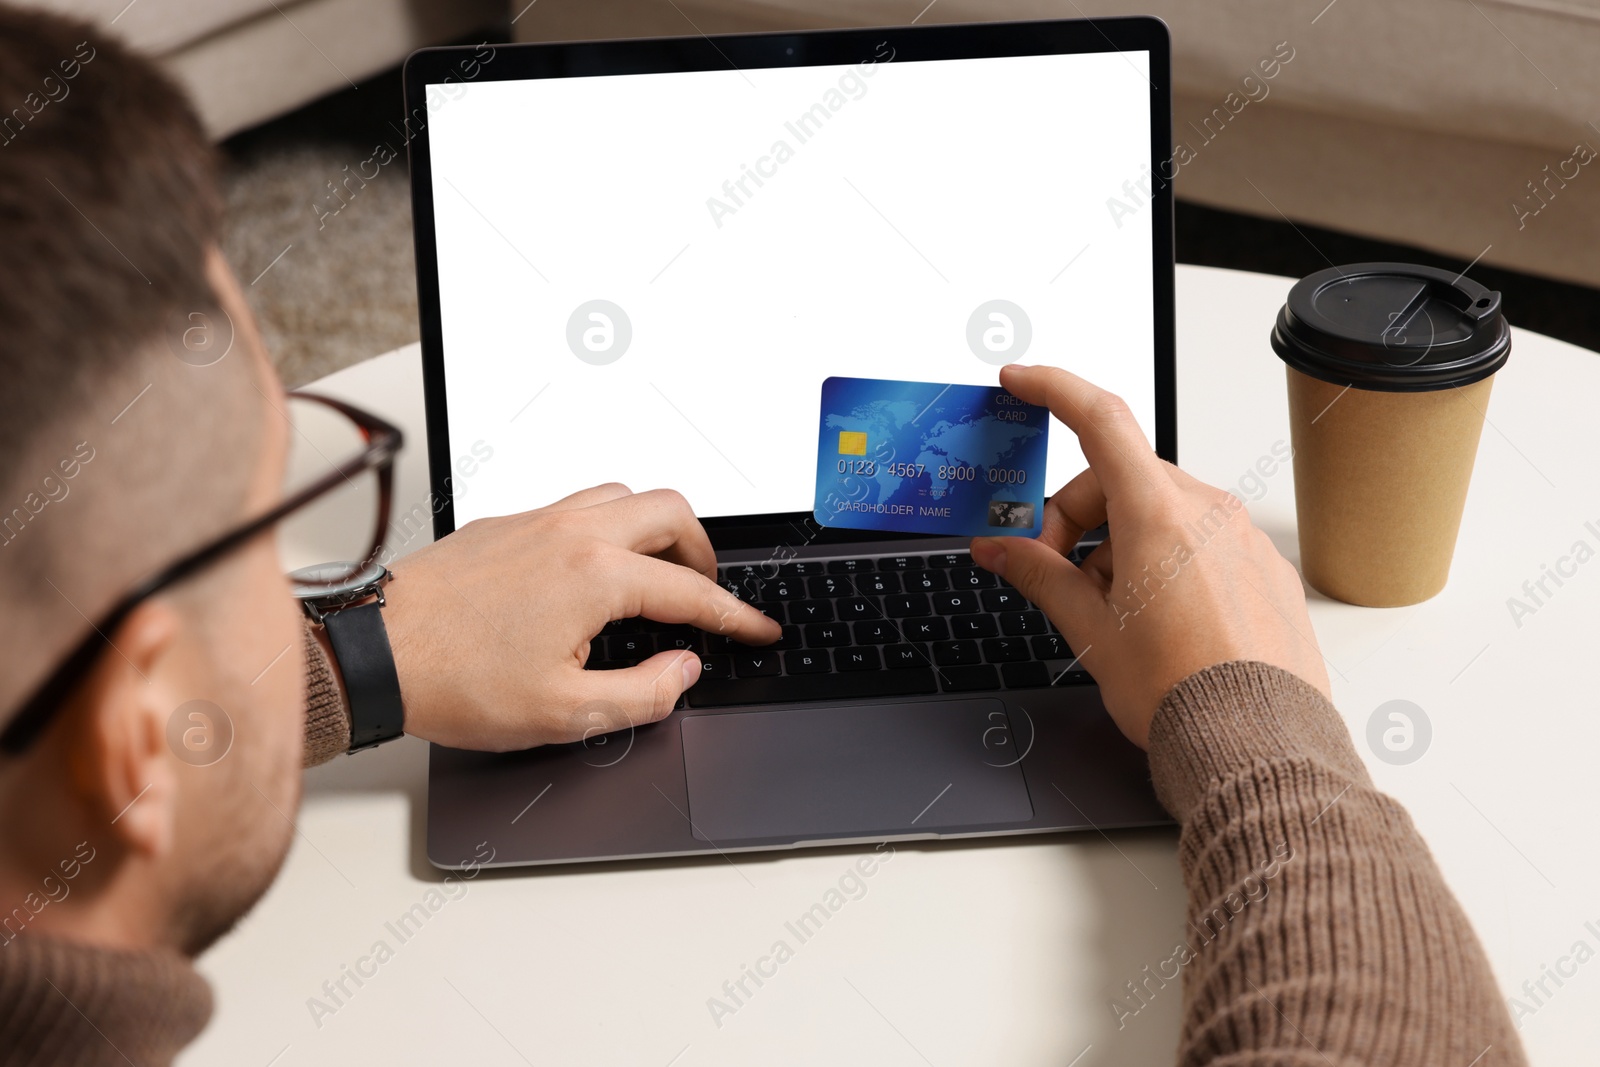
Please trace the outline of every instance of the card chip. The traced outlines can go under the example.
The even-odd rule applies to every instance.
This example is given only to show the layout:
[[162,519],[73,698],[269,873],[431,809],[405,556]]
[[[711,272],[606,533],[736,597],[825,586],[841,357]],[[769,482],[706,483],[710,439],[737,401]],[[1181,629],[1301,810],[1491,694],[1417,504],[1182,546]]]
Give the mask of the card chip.
[[839,431],[838,451],[839,455],[848,455],[865,456],[867,449],[867,434],[862,431]]

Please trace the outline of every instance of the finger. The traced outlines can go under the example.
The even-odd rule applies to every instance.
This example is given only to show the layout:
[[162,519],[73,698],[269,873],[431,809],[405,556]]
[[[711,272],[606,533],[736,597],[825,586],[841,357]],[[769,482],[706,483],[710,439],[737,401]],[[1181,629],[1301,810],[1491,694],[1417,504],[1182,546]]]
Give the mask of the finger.
[[1070,645],[1080,647],[1093,613],[1104,604],[1103,592],[1095,587],[1094,582],[1057,551],[1031,538],[976,538],[970,547],[974,560],[984,567],[1000,575],[1047,615],[1066,636]]
[[646,556],[653,556],[691,569],[710,579],[716,578],[716,557],[708,536],[685,498],[674,490],[658,489],[620,497],[595,507],[603,520],[596,534],[609,542]]
[[1053,415],[1076,434],[1085,455],[1110,500],[1125,499],[1130,506],[1171,485],[1162,464],[1126,403],[1119,397],[1063,369],[1046,366],[1025,366],[1013,364],[1001,369],[1000,384],[1019,399],[1049,407]]
[[1080,541],[1086,531],[1102,525],[1107,519],[1107,508],[1105,496],[1093,468],[1088,468],[1081,472],[1048,500],[1045,505],[1039,541],[1061,553],[1067,552]]
[[607,732],[657,721],[669,715],[683,692],[698,679],[702,668],[698,657],[690,651],[670,651],[656,654],[633,667],[613,670],[582,671],[580,708],[598,702],[616,706],[623,721],[612,723],[610,714],[601,717],[606,720],[575,724],[581,729],[599,732]]
[[537,510],[543,512],[576,510],[631,495],[631,490],[624,484],[612,482],[580,490]]
[[619,560],[621,585],[624,591],[623,617],[640,616],[663,623],[691,625],[710,633],[726,636],[747,644],[768,645],[781,636],[781,627],[777,622],[704,576],[682,566],[642,555],[626,555]]

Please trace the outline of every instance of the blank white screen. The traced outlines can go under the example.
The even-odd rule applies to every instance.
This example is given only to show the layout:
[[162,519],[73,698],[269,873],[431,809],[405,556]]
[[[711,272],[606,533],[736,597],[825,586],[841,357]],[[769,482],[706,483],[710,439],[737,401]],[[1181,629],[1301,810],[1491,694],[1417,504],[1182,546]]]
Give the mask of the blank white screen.
[[[451,455],[489,446],[494,458],[455,476],[457,523],[532,508],[601,481],[681,489],[702,517],[812,510],[820,383],[829,375],[991,384],[997,371],[968,348],[968,319],[979,305],[999,297],[1023,308],[1032,330],[1022,362],[1064,365],[1123,395],[1153,439],[1155,418],[1151,211],[1124,186],[1147,179],[1150,141],[1148,54],[1140,52],[531,80],[429,87],[434,198]],[[631,325],[631,343],[614,363],[592,366],[568,349],[568,317],[594,298],[622,307]],[[1072,435],[1057,425],[1047,472],[1053,489],[1084,466]],[[1113,196],[1134,211],[1110,211]]]

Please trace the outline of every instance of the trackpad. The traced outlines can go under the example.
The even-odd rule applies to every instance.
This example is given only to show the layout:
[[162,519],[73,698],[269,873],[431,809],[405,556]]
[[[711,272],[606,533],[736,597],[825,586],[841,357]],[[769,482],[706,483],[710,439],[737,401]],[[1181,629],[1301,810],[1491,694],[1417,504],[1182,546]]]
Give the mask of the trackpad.
[[696,715],[682,720],[681,727],[693,836],[720,844],[737,840],[779,838],[797,841],[859,834],[934,832],[1030,820],[1033,813],[1004,703],[990,699]]

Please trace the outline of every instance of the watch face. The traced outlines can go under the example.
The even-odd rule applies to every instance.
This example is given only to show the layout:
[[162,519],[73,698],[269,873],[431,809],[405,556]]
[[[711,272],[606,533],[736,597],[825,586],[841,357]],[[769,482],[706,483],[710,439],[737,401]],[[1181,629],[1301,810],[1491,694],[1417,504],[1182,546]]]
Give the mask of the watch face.
[[389,574],[383,565],[375,561],[363,565],[347,561],[320,564],[296,570],[287,575],[293,584],[293,593],[298,599],[320,603],[335,602],[348,599],[354,594],[368,595]]

